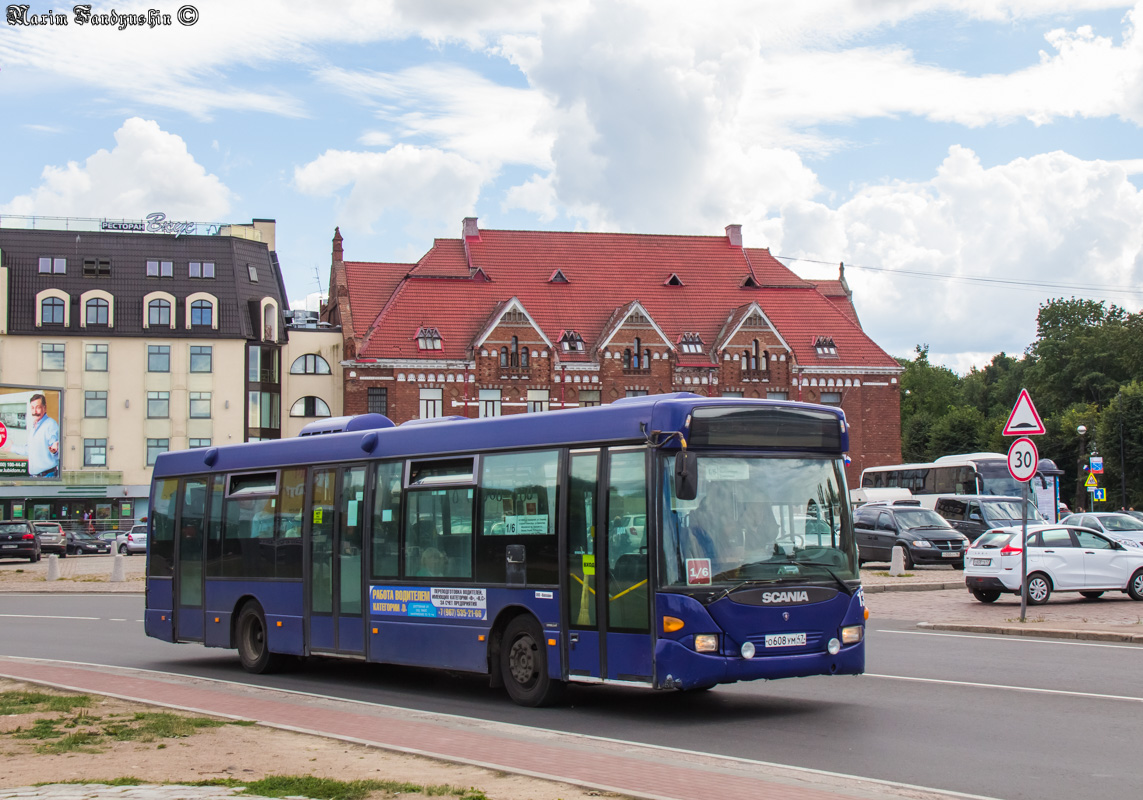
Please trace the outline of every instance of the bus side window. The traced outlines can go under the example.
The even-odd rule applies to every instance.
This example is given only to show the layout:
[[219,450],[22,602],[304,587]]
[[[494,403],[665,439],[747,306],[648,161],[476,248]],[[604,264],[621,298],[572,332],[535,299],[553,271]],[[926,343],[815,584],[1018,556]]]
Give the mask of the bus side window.
[[157,482],[154,489],[154,502],[151,514],[152,529],[150,534],[148,568],[148,577],[172,577],[174,543],[175,505],[177,498],[178,478],[171,478]]
[[295,468],[282,470],[279,508],[277,525],[276,558],[277,562],[276,577],[283,578],[302,579],[303,548],[301,539],[306,485],[306,468]]
[[483,581],[500,583],[507,581],[507,548],[511,545],[523,545],[527,584],[553,584],[558,582],[558,542],[555,523],[559,451],[546,451],[491,455],[484,458],[482,462],[479,511],[481,534],[477,541],[477,579]]
[[376,578],[389,578],[398,576],[399,560],[399,524],[401,517],[401,483],[403,467],[402,461],[378,464],[376,472],[372,527],[373,558],[372,575]]

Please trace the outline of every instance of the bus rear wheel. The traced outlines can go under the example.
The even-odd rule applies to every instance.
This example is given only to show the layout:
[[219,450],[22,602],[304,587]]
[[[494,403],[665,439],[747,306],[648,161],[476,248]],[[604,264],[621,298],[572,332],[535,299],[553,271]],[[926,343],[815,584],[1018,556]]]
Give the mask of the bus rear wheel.
[[267,637],[267,628],[262,610],[257,603],[249,602],[242,607],[237,620],[237,648],[241,664],[246,671],[256,674],[264,674],[276,671],[281,667],[283,656],[269,652]]
[[507,625],[500,649],[500,666],[503,683],[511,699],[518,704],[527,707],[538,707],[550,704],[557,700],[563,689],[563,682],[550,679],[548,672],[547,658],[542,631],[534,619],[526,614],[515,618]]

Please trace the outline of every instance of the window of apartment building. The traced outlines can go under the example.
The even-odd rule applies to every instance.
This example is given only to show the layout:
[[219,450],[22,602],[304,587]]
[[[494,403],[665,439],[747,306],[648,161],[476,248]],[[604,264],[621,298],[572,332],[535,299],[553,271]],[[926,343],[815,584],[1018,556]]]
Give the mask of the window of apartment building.
[[331,373],[330,367],[327,361],[319,355],[315,354],[307,354],[298,357],[291,365],[290,370],[290,374],[318,374],[327,375]]
[[90,418],[107,418],[107,391],[84,391],[85,401],[84,416]]
[[489,417],[500,416],[502,412],[502,393],[500,389],[479,389],[479,417]]
[[57,297],[47,297],[41,303],[41,324],[63,324],[65,313],[65,304],[63,300]]
[[85,347],[85,370],[93,372],[108,372],[108,345],[104,344],[87,344]]
[[197,300],[191,303],[191,326],[196,326],[211,327],[213,322],[213,304],[207,300]]
[[549,410],[549,390],[545,389],[528,389],[527,398],[528,403],[527,412],[532,413],[544,412]]
[[90,439],[84,438],[84,466],[106,466],[107,439]]
[[107,325],[109,321],[110,306],[107,300],[100,298],[93,298],[86,302],[85,309],[86,325]]
[[788,392],[784,391],[768,391],[765,399],[772,400],[789,400]]
[[41,371],[63,371],[65,368],[65,344],[59,344],[41,343]]
[[146,265],[146,273],[147,277],[173,277],[173,262],[169,261],[155,260],[147,260]]
[[820,397],[820,403],[830,405],[840,406],[842,401],[842,393],[838,392],[821,392]]
[[370,413],[376,413],[384,415],[388,414],[387,403],[387,387],[368,387],[367,392],[367,411]]
[[147,466],[154,466],[158,454],[169,451],[169,439],[154,439],[148,438],[147,443],[146,462]]
[[275,348],[256,345],[250,345],[248,349],[248,382],[275,383],[279,382],[279,351]]
[[170,346],[166,345],[148,345],[148,372],[170,372]]
[[66,258],[39,257],[38,272],[43,273],[66,274]]
[[110,276],[111,271],[111,262],[109,258],[89,258],[83,259],[83,276],[88,277]]
[[208,373],[212,372],[212,346],[190,346],[190,372],[195,373]]
[[209,278],[213,279],[215,276],[215,264],[212,262],[201,262],[191,261],[189,264],[188,273],[190,278]]
[[601,405],[601,390],[585,390],[581,389],[578,393],[579,403],[580,407],[592,407]]
[[306,396],[298,399],[291,407],[290,412],[290,417],[327,417],[331,415],[329,407],[327,403],[319,397],[311,396]]
[[441,417],[443,414],[443,389],[437,388],[421,388],[419,395],[419,406],[420,418],[424,419]]
[[169,399],[170,393],[166,391],[149,391],[147,394],[147,418],[169,418]]
[[510,347],[502,347],[500,353],[500,366],[507,368],[525,368],[529,367],[529,351],[527,345],[521,347],[517,336],[512,336]]
[[148,304],[148,326],[164,326],[169,327],[171,323],[171,305],[169,301],[161,299],[153,299]]
[[189,392],[189,418],[210,418],[211,414],[211,392]]
[[248,424],[250,428],[275,429],[280,428],[279,403],[279,394],[275,392],[269,392],[249,391],[248,396]]
[[189,441],[188,449],[206,448],[211,446],[211,438],[190,438]]

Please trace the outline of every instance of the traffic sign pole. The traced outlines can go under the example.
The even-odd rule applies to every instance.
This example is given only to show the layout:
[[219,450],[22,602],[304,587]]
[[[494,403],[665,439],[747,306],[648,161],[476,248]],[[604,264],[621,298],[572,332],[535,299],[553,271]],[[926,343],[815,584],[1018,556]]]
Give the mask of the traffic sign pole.
[[1027,553],[1028,549],[1027,534],[1027,513],[1031,484],[1029,480],[1025,485],[1022,495],[1022,527],[1021,570],[1021,601],[1020,620],[1023,624],[1026,620],[1026,611],[1028,595],[1027,574]]

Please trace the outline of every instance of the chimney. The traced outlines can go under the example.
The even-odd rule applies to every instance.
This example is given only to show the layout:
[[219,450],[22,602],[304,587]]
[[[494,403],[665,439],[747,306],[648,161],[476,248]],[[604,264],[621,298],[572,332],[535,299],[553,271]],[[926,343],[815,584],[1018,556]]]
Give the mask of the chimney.
[[467,217],[463,219],[462,228],[462,238],[466,241],[474,240],[480,242],[480,231],[478,225],[478,218],[474,217]]
[[332,253],[332,258],[333,262],[343,262],[343,248],[342,244],[343,240],[338,227],[335,227],[335,234],[333,238]]
[[742,226],[739,224],[726,225],[725,230],[728,242],[730,246],[738,248],[743,248],[741,230]]

